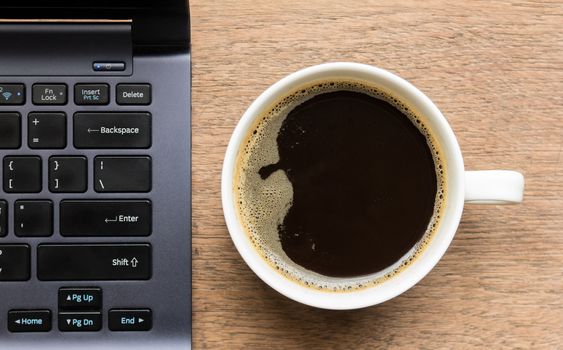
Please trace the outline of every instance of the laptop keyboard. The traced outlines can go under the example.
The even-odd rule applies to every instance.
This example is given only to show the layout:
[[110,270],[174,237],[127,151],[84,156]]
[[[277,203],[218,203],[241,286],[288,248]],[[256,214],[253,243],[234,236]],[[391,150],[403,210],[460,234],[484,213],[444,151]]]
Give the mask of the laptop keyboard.
[[[0,192],[0,281],[5,282],[37,280],[42,281],[139,281],[152,279],[152,248],[149,242],[128,242],[129,237],[147,237],[151,235],[153,210],[150,195],[152,188],[152,158],[145,151],[152,147],[152,115],[137,107],[151,105],[151,84],[101,83],[43,83],[39,81],[30,86],[14,83],[0,85],[0,153],[2,157],[2,188]],[[149,331],[152,327],[152,312],[149,307],[129,309],[115,305],[103,316],[103,289],[93,283],[90,287],[65,285],[58,289],[58,309],[11,309],[6,316],[9,332],[48,332],[55,328],[62,332],[93,332],[106,327],[111,331]],[[48,242],[54,236],[72,239],[82,237],[113,237],[112,243]],[[32,112],[2,111],[3,106],[26,106]],[[109,105],[112,98],[117,106],[108,111],[88,108]],[[102,199],[84,195],[88,191],[106,195]],[[22,243],[3,244],[5,237],[14,243],[21,239]],[[57,313],[58,325],[53,325],[53,313]],[[69,106],[76,111],[69,115],[65,111]],[[58,194],[50,199],[44,199],[47,193]],[[1,197],[9,195],[16,200],[8,201]],[[134,112],[127,110],[128,106],[137,106]],[[30,99],[26,100],[27,89],[31,90]],[[61,111],[53,110],[52,106],[61,106]],[[114,150],[129,150],[124,155]],[[134,198],[122,194],[138,194]],[[42,150],[50,150],[46,157]],[[50,106],[47,112],[41,109]]]

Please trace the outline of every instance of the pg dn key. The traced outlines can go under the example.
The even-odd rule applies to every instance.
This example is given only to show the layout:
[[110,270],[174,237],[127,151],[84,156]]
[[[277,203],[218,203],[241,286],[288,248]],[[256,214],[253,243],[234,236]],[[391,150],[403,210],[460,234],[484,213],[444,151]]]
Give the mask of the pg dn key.
[[60,312],[58,316],[58,322],[59,330],[65,332],[86,332],[99,331],[102,326],[102,318],[100,312]]

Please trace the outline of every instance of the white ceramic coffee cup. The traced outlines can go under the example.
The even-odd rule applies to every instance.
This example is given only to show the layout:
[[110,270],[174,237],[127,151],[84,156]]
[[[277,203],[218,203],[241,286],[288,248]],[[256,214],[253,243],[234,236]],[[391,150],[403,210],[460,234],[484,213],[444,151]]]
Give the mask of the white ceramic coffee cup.
[[[364,64],[339,62],[324,64],[307,68],[289,75],[270,87],[255,100],[245,113],[234,131],[227,149],[223,166],[222,179],[222,201],[226,223],[232,239],[239,252],[248,265],[263,281],[282,294],[301,303],[316,307],[328,309],[356,309],[381,303],[399,295],[418,283],[436,265],[451,243],[461,218],[464,203],[499,204],[517,203],[522,201],[525,180],[520,172],[496,170],[490,171],[465,171],[461,151],[456,138],[446,119],[431,100],[409,82],[385,70]],[[242,143],[257,117],[287,94],[316,81],[329,81],[333,79],[339,80],[346,79],[359,80],[380,88],[396,97],[425,117],[425,121],[440,146],[444,160],[447,180],[446,185],[445,210],[438,229],[433,239],[418,259],[401,272],[392,278],[374,286],[349,292],[327,292],[306,287],[288,279],[274,269],[262,258],[254,247],[238,219],[233,190],[234,173],[238,153]]]

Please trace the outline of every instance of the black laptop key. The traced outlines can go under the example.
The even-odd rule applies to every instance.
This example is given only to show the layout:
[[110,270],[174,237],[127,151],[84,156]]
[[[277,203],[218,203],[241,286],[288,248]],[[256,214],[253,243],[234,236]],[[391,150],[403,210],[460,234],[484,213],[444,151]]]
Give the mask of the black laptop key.
[[22,84],[0,84],[0,105],[21,105],[25,103],[25,86]]
[[32,99],[34,104],[39,105],[63,105],[67,103],[67,88],[66,84],[34,84],[32,88]]
[[152,311],[149,309],[111,309],[108,314],[108,323],[110,331],[149,331],[152,327]]
[[14,207],[14,229],[16,236],[23,237],[42,237],[51,236],[53,233],[53,203],[49,200],[20,200],[15,202]]
[[58,156],[49,158],[49,191],[57,193],[85,192],[87,189],[87,159],[82,156]]
[[60,233],[64,236],[147,236],[151,234],[152,230],[152,206],[150,200],[63,200],[60,204]]
[[8,205],[6,201],[2,200],[0,200],[0,237],[4,237],[7,235],[8,231]]
[[8,313],[8,330],[11,332],[47,332],[51,330],[52,325],[51,314],[51,310],[10,310]]
[[107,112],[105,113],[76,113],[74,116],[74,144],[76,148],[87,149],[106,149],[110,148],[123,149],[129,148],[134,149],[149,148],[151,145],[151,114],[144,112],[133,112],[127,113]]
[[5,192],[10,193],[36,193],[41,191],[42,187],[41,157],[32,156],[6,156],[3,161],[3,187]]
[[74,94],[75,104],[80,105],[107,105],[109,102],[109,84],[76,84],[74,88]]
[[94,178],[94,187],[97,192],[149,192],[151,189],[151,158],[147,156],[139,156],[133,157],[117,156],[115,157],[96,157],[94,164],[95,171]]
[[102,280],[147,280],[151,278],[152,261],[151,245],[147,244],[69,244],[65,245],[39,245],[37,249],[37,275],[40,281],[66,281],[70,280],[77,281]]
[[[21,145],[21,127],[20,114],[15,112],[8,113],[0,113],[0,149],[18,149]],[[3,99],[0,97],[0,101]]]
[[55,112],[57,113],[30,113],[28,116],[28,144],[31,149],[60,149],[66,147],[67,135],[67,126],[65,113]]
[[118,84],[116,88],[116,102],[120,105],[147,105],[151,103],[151,85],[147,84]]
[[27,281],[30,277],[30,247],[27,245],[0,245],[0,281]]
[[101,313],[96,311],[90,312],[59,312],[58,319],[58,326],[60,331],[67,332],[89,332],[98,331],[101,329],[102,325]]
[[71,310],[75,309],[88,310],[99,310],[102,306],[102,292],[101,288],[91,287],[84,288],[84,287],[73,288],[69,287],[59,288],[58,305],[60,309]]

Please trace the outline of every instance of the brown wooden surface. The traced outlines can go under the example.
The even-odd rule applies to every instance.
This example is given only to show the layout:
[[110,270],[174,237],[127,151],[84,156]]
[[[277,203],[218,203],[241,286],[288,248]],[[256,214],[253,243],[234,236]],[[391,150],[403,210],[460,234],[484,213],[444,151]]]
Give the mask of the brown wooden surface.
[[[449,349],[482,348],[562,349],[563,341],[563,3],[544,1],[325,1],[193,0],[191,4],[193,35],[193,338],[195,349]],[[252,273],[235,250],[224,223],[220,200],[220,169],[230,134],[245,109],[264,89],[287,74],[313,64],[341,60],[362,62],[383,67],[411,81],[430,97],[446,115],[458,137],[468,169],[517,169],[526,175],[525,203],[515,206],[467,206],[455,240],[438,266],[418,285],[401,296],[383,305],[345,313],[319,310],[297,304],[274,292]]]

